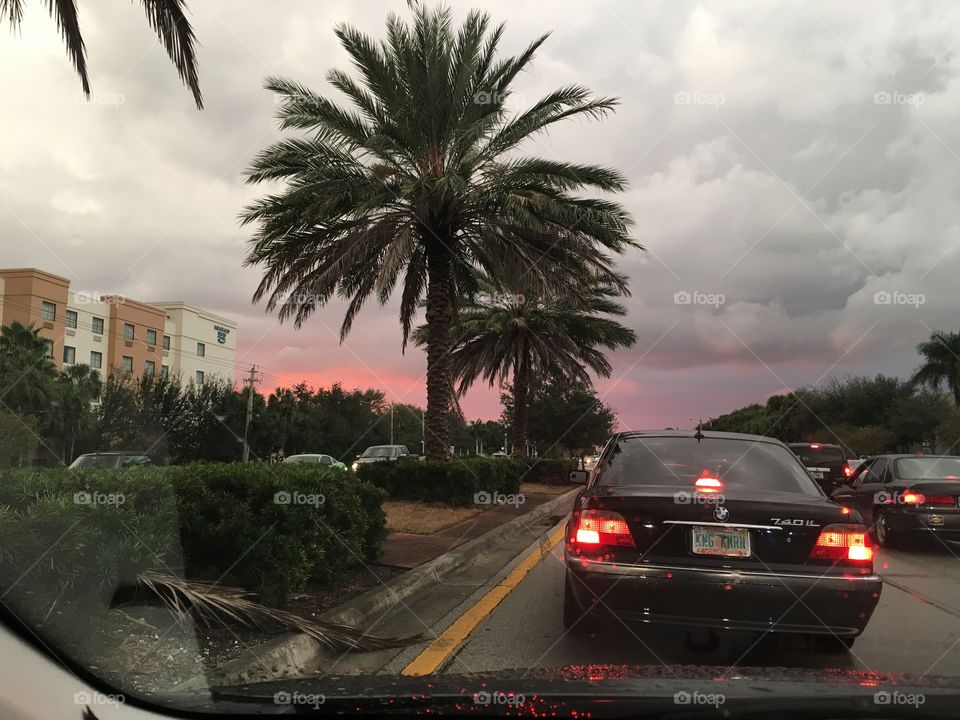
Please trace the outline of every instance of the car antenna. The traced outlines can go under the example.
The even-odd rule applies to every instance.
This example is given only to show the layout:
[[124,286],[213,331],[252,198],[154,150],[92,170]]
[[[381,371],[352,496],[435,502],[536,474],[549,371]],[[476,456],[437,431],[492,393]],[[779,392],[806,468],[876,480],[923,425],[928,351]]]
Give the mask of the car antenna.
[[698,423],[697,430],[694,436],[694,438],[698,440],[698,445],[701,440],[705,438],[702,432],[702,418]]

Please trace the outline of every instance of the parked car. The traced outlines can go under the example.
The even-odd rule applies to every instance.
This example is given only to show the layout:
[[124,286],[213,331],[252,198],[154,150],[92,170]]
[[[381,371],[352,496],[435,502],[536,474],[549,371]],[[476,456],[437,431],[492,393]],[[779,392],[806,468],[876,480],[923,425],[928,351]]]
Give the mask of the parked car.
[[808,443],[790,443],[788,446],[799,458],[811,475],[828,495],[836,488],[844,484],[853,475],[844,450],[840,445],[810,442]]
[[960,539],[960,456],[924,456],[900,454],[887,454],[866,460],[846,485],[835,490],[830,496],[833,500],[857,511],[873,527],[872,531],[878,544],[885,547],[894,547],[911,537],[940,536],[946,539]]
[[368,447],[352,464],[352,470],[356,471],[360,465],[372,463],[390,461],[419,460],[419,456],[411,454],[406,446],[402,445],[379,445]]
[[110,451],[81,454],[70,464],[69,469],[108,468],[117,468],[135,465],[149,465],[154,464],[151,458],[144,451]]
[[566,530],[563,623],[568,630],[579,632],[610,613],[626,624],[666,624],[684,627],[822,636],[842,649],[850,647],[865,628],[879,600],[883,584],[873,569],[873,550],[865,525],[857,514],[830,501],[784,444],[770,437],[718,432],[659,431],[618,433],[609,441],[595,469],[571,471],[571,481],[587,483],[576,499]]
[[282,462],[285,464],[316,464],[333,467],[346,470],[348,466],[327,454],[297,454],[286,457]]

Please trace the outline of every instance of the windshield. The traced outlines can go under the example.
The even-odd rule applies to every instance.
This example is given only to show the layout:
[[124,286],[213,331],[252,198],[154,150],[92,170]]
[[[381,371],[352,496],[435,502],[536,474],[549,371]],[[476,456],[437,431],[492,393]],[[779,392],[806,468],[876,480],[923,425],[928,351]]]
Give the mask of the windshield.
[[603,485],[666,485],[693,488],[698,479],[706,477],[717,479],[725,489],[750,489],[818,495],[813,483],[786,448],[772,443],[708,438],[700,441],[693,438],[626,436],[613,445],[599,475],[598,484]]
[[[0,717],[117,719],[139,710],[156,714],[345,714],[359,711],[344,698],[384,695],[379,714],[451,714],[422,704],[451,686],[462,715],[762,717],[938,714],[932,686],[960,692],[960,10],[947,0],[599,0],[116,0],[0,0],[0,659]],[[663,699],[666,706],[622,708],[606,700]],[[36,668],[50,666],[77,686],[65,691]],[[768,700],[740,708],[740,689]]]
[[924,457],[920,458],[903,458],[895,460],[895,473],[897,477],[912,480],[960,480],[960,457]]

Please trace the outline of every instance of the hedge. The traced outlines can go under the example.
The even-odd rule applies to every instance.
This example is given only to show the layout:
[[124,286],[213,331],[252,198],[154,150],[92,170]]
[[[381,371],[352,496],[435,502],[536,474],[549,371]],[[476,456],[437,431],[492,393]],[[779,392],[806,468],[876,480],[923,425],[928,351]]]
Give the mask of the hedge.
[[578,461],[574,459],[535,458],[510,459],[506,461],[514,465],[515,471],[519,473],[522,482],[527,482],[551,485],[570,485],[569,472],[579,467]]
[[493,493],[515,494],[519,492],[520,474],[517,467],[506,460],[481,458],[455,458],[449,461],[393,462],[388,461],[360,465],[357,471],[358,478],[381,488],[393,499],[411,500],[446,503],[453,505],[468,505],[474,502],[475,495],[482,492]]
[[0,581],[7,588],[25,572],[19,583],[41,597],[110,592],[144,570],[174,573],[254,590],[267,604],[282,605],[290,593],[301,590],[311,578],[334,584],[348,567],[376,559],[387,530],[381,504],[383,491],[341,470],[302,465],[197,464],[163,467],[142,466],[126,470],[0,470]]

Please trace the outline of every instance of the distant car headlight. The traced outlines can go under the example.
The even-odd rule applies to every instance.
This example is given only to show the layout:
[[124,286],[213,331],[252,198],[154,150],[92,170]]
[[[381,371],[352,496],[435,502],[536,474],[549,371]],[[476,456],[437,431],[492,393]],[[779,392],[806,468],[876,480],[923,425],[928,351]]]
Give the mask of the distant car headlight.
[[354,462],[353,464],[352,462],[351,468],[353,471],[357,471],[359,464],[358,462]]

